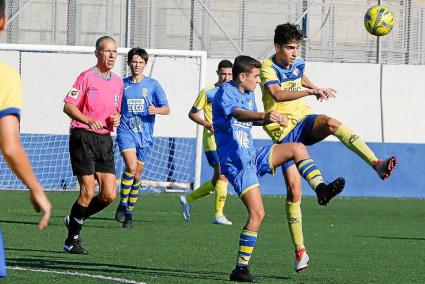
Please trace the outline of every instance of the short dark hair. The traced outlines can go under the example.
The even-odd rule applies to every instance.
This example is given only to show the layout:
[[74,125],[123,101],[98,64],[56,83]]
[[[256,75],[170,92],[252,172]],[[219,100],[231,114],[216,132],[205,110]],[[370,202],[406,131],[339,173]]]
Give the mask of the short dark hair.
[[275,28],[274,43],[280,45],[287,44],[293,41],[299,42],[303,40],[303,32],[300,27],[299,25],[296,25],[288,22],[288,23],[283,24],[279,25]]
[[102,47],[103,41],[108,40],[112,40],[113,42],[117,42],[111,37],[106,35],[104,36],[103,36],[97,39],[96,42],[95,46],[96,50],[102,50],[103,46]]
[[3,17],[5,14],[5,0],[0,0],[0,17]]
[[234,80],[238,78],[239,74],[243,73],[247,73],[251,72],[252,69],[257,68],[261,68],[261,63],[257,60],[251,57],[243,55],[239,55],[241,56],[236,57],[233,66],[232,70],[232,74],[233,80]]
[[232,68],[233,66],[232,62],[226,59],[225,60],[221,60],[218,65],[218,70],[222,68]]
[[138,55],[139,56],[145,60],[145,63],[149,62],[148,61],[149,56],[145,49],[137,47],[135,48],[133,48],[128,52],[127,57],[127,62],[129,66],[134,55]]

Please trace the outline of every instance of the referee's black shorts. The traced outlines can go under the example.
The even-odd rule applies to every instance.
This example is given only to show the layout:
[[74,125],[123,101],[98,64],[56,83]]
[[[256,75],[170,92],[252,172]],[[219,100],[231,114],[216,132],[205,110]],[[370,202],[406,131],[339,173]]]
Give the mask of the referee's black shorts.
[[113,146],[112,138],[110,134],[100,134],[92,132],[79,128],[72,128],[70,132],[69,149],[73,173],[75,176],[92,175],[96,172],[115,174],[115,170]]

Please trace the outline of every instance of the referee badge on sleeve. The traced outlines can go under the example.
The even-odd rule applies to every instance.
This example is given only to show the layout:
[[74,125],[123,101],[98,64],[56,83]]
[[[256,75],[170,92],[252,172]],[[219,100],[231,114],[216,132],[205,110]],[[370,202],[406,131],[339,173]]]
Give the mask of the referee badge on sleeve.
[[80,93],[81,92],[77,89],[73,87],[69,90],[69,91],[67,95],[68,96],[74,99],[77,99]]

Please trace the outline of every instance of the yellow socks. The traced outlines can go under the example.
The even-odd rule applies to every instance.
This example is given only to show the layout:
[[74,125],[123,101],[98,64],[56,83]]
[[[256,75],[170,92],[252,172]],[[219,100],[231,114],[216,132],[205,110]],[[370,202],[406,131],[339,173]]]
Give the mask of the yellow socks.
[[225,203],[227,195],[227,191],[228,183],[227,181],[217,180],[215,188],[216,197],[215,202],[215,217],[224,215],[223,210]]
[[366,144],[366,143],[361,140],[359,136],[355,134],[345,125],[341,125],[336,131],[335,136],[347,147],[354,152],[370,165],[372,165],[372,162],[378,159],[372,151]]
[[134,209],[134,207],[138,199],[139,195],[141,180],[138,181],[134,183],[133,184],[130,191],[128,201],[128,206],[126,211],[126,215],[132,215],[132,213]]
[[300,206],[301,202],[292,203],[290,202],[286,202],[285,210],[288,223],[288,227],[290,232],[293,243],[296,249],[303,248],[305,248],[304,243],[304,241],[302,229],[302,217],[301,208]]
[[214,190],[214,187],[210,180],[208,181],[200,186],[200,187],[191,192],[186,198],[186,200],[190,203],[197,199],[210,194],[210,192]]
[[257,232],[249,231],[245,229],[243,229],[240,235],[239,246],[238,257],[236,266],[248,266],[251,255],[256,244],[257,236]]
[[124,171],[124,172],[121,179],[121,189],[120,193],[121,197],[120,202],[120,206],[122,206],[127,207],[128,199],[129,194],[132,186],[133,185],[134,175]]

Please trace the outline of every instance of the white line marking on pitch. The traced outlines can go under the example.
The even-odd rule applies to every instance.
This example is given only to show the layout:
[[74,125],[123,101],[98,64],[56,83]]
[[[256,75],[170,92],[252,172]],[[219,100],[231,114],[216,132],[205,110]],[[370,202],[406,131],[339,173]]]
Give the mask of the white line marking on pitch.
[[25,268],[17,266],[8,266],[7,269],[16,270],[28,271],[45,273],[49,273],[67,275],[92,278],[98,279],[107,280],[123,283],[140,284],[148,284],[145,282],[138,282],[133,280],[129,280],[120,278],[116,278],[108,276],[99,275],[95,275],[83,273],[67,271],[67,272],[51,270]]

